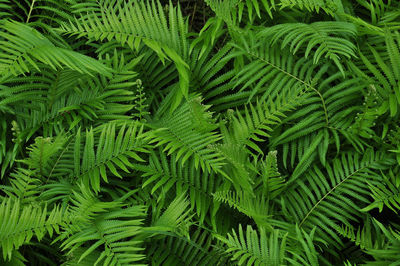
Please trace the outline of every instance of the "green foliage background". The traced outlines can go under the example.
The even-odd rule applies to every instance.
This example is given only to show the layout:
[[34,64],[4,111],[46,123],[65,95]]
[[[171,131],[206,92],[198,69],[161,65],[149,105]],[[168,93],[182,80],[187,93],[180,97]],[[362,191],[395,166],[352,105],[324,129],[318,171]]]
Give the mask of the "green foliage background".
[[0,0],[0,265],[361,265],[400,265],[400,126],[400,1],[391,0],[184,0],[177,2],[105,0]]

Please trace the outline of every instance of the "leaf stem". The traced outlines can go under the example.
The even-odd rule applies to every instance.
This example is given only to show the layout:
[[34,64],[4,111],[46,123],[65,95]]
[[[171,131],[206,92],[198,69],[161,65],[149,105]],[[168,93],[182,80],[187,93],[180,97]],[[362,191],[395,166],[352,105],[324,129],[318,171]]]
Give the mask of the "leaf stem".
[[327,126],[329,123],[326,105],[322,95],[316,88],[309,83],[304,81],[292,74],[279,67],[255,54],[250,51],[246,51],[246,53],[247,53],[270,66],[278,70],[296,80],[303,84],[307,87],[313,90],[319,97],[321,101],[324,112],[326,124]]
[[29,22],[30,18],[33,8],[34,5],[36,0],[32,0],[32,4],[31,4],[30,8],[26,22],[27,24]]

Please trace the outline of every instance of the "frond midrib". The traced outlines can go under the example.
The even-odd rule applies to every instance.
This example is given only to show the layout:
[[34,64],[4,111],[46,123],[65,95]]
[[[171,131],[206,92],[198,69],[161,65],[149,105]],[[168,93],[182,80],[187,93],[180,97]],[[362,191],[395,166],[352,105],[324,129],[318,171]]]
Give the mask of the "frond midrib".
[[330,124],[329,123],[329,120],[326,106],[325,101],[321,93],[313,86],[309,83],[288,72],[276,65],[268,61],[254,53],[250,52],[252,51],[244,50],[242,49],[244,52],[257,59],[274,68],[283,73],[291,78],[296,80],[304,85],[306,89],[308,88],[312,90],[319,96],[324,112],[326,125]]
[[301,221],[299,224],[299,227],[301,227],[314,210],[318,207],[320,203],[332,193],[333,193],[335,189],[339,187],[339,186],[359,172],[367,168],[368,168],[368,166],[364,166],[364,167],[358,169],[346,177],[331,189],[313,206]]

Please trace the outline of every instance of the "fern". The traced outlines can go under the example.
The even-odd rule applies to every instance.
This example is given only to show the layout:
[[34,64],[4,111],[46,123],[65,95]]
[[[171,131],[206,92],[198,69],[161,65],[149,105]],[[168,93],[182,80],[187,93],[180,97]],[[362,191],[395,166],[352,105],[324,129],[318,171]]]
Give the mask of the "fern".
[[[316,233],[328,242],[337,247],[342,243],[335,231],[336,226],[335,221],[350,226],[350,221],[357,221],[361,214],[359,210],[361,206],[369,203],[368,194],[368,183],[373,184],[378,184],[381,180],[380,175],[371,170],[385,167],[384,158],[369,151],[362,158],[357,154],[342,155],[342,158],[333,160],[332,165],[326,165],[326,178],[322,171],[316,166],[306,174],[306,180],[296,182],[296,186],[284,197],[285,205],[288,216],[298,222],[300,227],[310,230],[317,225]],[[303,200],[299,200],[299,195],[308,195]]]
[[[171,6],[169,9],[168,21],[160,3],[153,2],[130,4],[117,2],[115,6],[108,6],[100,9],[100,12],[91,12],[91,15],[63,24],[61,29],[63,33],[72,35],[85,36],[98,40],[102,40],[106,39],[110,40],[114,38],[123,45],[126,43],[131,48],[138,48],[141,42],[156,52],[163,62],[167,57],[174,62],[180,77],[180,83],[181,95],[175,103],[174,108],[178,105],[183,96],[188,97],[189,75],[188,66],[185,61],[188,51],[188,45],[186,39],[187,27],[181,14],[179,5],[177,9]],[[156,32],[152,29],[158,29]],[[120,11],[117,14],[116,10]]]
[[397,214],[399,209],[400,161],[399,93],[400,71],[399,1],[367,0],[184,0],[180,1],[68,0],[0,0],[0,241],[0,265],[361,265],[399,265],[400,224]]
[[283,113],[294,109],[302,100],[302,96],[297,93],[289,92],[287,96],[286,95],[281,98],[279,95],[276,99],[269,98],[267,101],[258,103],[254,106],[250,104],[248,107],[246,106],[243,116],[238,110],[230,119],[232,120],[230,129],[235,135],[234,137],[239,145],[245,145],[255,150],[260,153],[264,153],[254,144],[254,141],[260,142],[264,139],[271,136],[268,133],[272,131],[272,126],[281,123],[286,114]]
[[148,255],[152,265],[175,265],[179,264],[202,265],[217,264],[221,262],[223,256],[217,251],[211,250],[214,241],[207,231],[203,231],[198,229],[191,235],[190,239],[183,238],[178,236],[172,235],[151,244]]
[[281,0],[281,6],[284,7],[297,7],[300,9],[318,13],[321,9],[322,10],[327,14],[333,16],[335,12],[339,11],[343,11],[343,5],[341,1],[329,0],[311,0],[307,1],[299,0]]
[[63,147],[66,141],[65,137],[63,135],[59,135],[53,142],[51,138],[39,138],[41,137],[35,139],[35,143],[29,148],[30,156],[29,158],[23,161],[29,168],[37,170],[41,173],[40,174],[45,176],[49,174],[48,171],[45,173],[46,170],[48,170],[50,162],[54,157]]
[[270,218],[270,213],[273,211],[270,211],[269,201],[263,197],[255,197],[249,193],[243,192],[219,191],[214,194],[215,200],[221,202],[228,204],[231,208],[235,208],[240,212],[251,218],[259,225],[264,225],[268,224],[268,218]]
[[189,203],[185,197],[183,192],[181,195],[175,198],[163,212],[155,217],[151,227],[149,228],[149,232],[156,231],[160,232],[161,234],[165,234],[167,232],[171,231],[180,235],[187,235],[189,227],[191,223],[190,220],[192,216],[189,208]]
[[13,250],[18,248],[31,240],[33,236],[36,236],[39,241],[48,233],[51,237],[54,232],[59,232],[59,227],[65,223],[64,212],[61,208],[56,207],[48,213],[46,207],[27,205],[23,205],[17,200],[10,198],[6,199],[3,199],[0,208],[0,226],[1,224],[0,239],[1,247],[4,259],[11,259]]
[[368,218],[366,224],[361,228],[355,228],[351,226],[342,226],[336,229],[341,235],[349,239],[357,245],[362,249],[372,249],[381,248],[385,245],[384,241],[384,235],[378,224],[374,219]]
[[109,75],[110,70],[92,58],[83,55],[64,48],[57,47],[42,35],[28,26],[17,22],[8,21],[4,21],[2,27],[8,30],[0,34],[3,40],[1,41],[2,49],[0,53],[1,59],[0,72],[4,75],[16,75],[28,72],[30,68],[34,68],[40,70],[36,60],[53,68],[60,67],[67,67],[82,73],[92,74],[93,71],[105,75]]
[[[145,256],[139,252],[143,249],[140,247],[141,241],[136,237],[141,233],[142,218],[145,214],[145,206],[128,206],[122,209],[114,209],[122,204],[116,202],[101,202],[93,197],[95,196],[88,190],[83,189],[81,194],[76,192],[73,201],[76,206],[71,210],[70,219],[76,223],[64,227],[64,231],[56,240],[64,240],[61,245],[62,250],[68,250],[69,254],[81,246],[89,239],[95,242],[85,248],[85,252],[82,253],[78,261],[79,262],[87,256],[91,254],[95,249],[102,245],[104,246],[104,251],[100,253],[95,263],[103,262],[103,265],[122,264],[130,264],[142,260]],[[128,220],[122,219],[123,218],[128,218]]]
[[393,183],[395,181],[392,174],[391,178],[385,177],[382,183],[377,184],[373,185],[369,185],[371,192],[371,197],[375,200],[371,204],[361,210],[364,211],[369,211],[374,208],[378,208],[381,213],[384,206],[397,213],[397,211],[400,207],[399,205],[400,201],[398,189],[397,185]]
[[284,177],[280,173],[278,167],[277,155],[277,151],[270,151],[267,155],[265,159],[261,163],[259,167],[261,170],[261,181],[256,180],[255,185],[256,187],[259,186],[259,191],[261,190],[263,194],[267,194],[268,198],[273,199],[279,195],[284,189],[286,184]]
[[214,213],[218,210],[218,206],[212,202],[212,193],[216,191],[218,187],[222,185],[222,180],[217,178],[216,174],[196,170],[194,160],[190,160],[184,165],[181,164],[180,160],[176,161],[175,155],[172,155],[170,159],[160,150],[157,152],[152,152],[149,159],[149,165],[137,167],[137,169],[143,172],[143,188],[151,187],[151,195],[159,190],[158,199],[160,202],[164,196],[175,189],[177,193],[185,193],[189,195],[191,208],[196,210],[200,223],[202,223],[208,213]]
[[261,37],[270,40],[272,46],[273,45],[284,36],[280,47],[285,47],[290,45],[290,52],[295,53],[301,48],[303,43],[308,43],[303,54],[307,58],[311,51],[314,49],[313,58],[313,63],[318,63],[321,57],[326,57],[333,61],[344,75],[344,68],[340,62],[341,60],[340,56],[346,57],[348,58],[355,57],[355,45],[345,38],[356,36],[356,28],[352,23],[336,22],[317,22],[310,24],[302,24],[298,23],[294,24],[280,24],[266,29],[260,32]]
[[[362,68],[350,62],[349,65],[354,71],[354,72],[367,79],[369,83],[373,85],[376,91],[380,101],[387,101],[385,111],[389,111],[391,116],[395,116],[397,113],[399,102],[399,97],[400,93],[397,89],[397,85],[400,78],[400,74],[397,69],[396,64],[400,60],[399,43],[399,37],[398,33],[393,33],[389,31],[386,31],[385,38],[385,53],[381,53],[371,46],[369,46],[367,52],[373,56],[370,60],[364,53],[360,52],[360,57],[362,60],[363,64]],[[368,77],[369,72],[372,77]],[[375,61],[371,61],[372,58]],[[364,70],[364,66],[367,68]]]
[[228,234],[228,239],[221,239],[228,247],[227,252],[232,254],[232,260],[236,260],[239,265],[245,264],[249,265],[253,264],[260,265],[281,265],[284,261],[284,255],[286,251],[286,235],[282,235],[279,231],[274,231],[268,237],[265,232],[261,227],[260,234],[250,226],[247,226],[245,233],[240,224],[239,227],[238,234],[234,231],[230,234]]
[[156,129],[152,134],[153,142],[157,142],[157,146],[167,144],[163,150],[164,151],[168,151],[169,154],[177,150],[176,160],[182,157],[181,163],[185,163],[192,155],[195,163],[195,168],[199,168],[199,166],[204,170],[209,172],[212,170],[219,173],[223,173],[220,169],[223,164],[222,162],[223,158],[219,158],[218,153],[209,147],[215,143],[221,138],[216,132],[210,131],[210,126],[209,122],[205,121],[205,126],[204,130],[200,130],[199,126],[201,126],[205,113],[207,107],[201,105],[199,99],[194,98],[180,107],[173,114],[167,114],[159,119],[158,121],[154,121],[153,124]]
[[[81,150],[81,141],[80,132],[76,135],[74,146],[74,159],[73,172],[75,176],[80,178],[87,186],[91,185],[96,190],[100,190],[100,178],[107,182],[107,168],[114,176],[122,177],[115,168],[117,167],[128,173],[128,169],[133,167],[127,158],[131,158],[140,161],[145,161],[136,153],[148,151],[143,146],[143,142],[135,138],[140,138],[142,129],[136,124],[125,126],[124,124],[116,133],[115,125],[109,124],[102,128],[95,146],[95,139],[93,130],[86,131],[82,155],[80,154]],[[110,138],[106,138],[106,135],[115,137]]]
[[4,193],[11,198],[15,197],[23,204],[35,202],[41,191],[37,188],[43,183],[37,176],[37,172],[33,170],[29,170],[27,169],[21,168],[10,174],[10,185],[6,186],[2,186]]

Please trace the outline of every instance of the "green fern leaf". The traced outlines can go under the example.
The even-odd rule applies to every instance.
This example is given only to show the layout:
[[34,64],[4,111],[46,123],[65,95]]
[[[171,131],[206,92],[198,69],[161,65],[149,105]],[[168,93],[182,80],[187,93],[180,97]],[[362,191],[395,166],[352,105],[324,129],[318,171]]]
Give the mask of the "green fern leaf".
[[2,199],[2,202],[0,206],[0,244],[4,259],[11,259],[13,250],[17,249],[24,244],[29,242],[35,235],[39,241],[48,233],[51,237],[54,232],[59,232],[59,227],[63,225],[66,221],[65,218],[65,210],[58,207],[53,208],[52,210],[48,212],[46,207],[27,205],[23,206],[19,201],[11,198],[6,199]]
[[95,72],[108,76],[110,75],[110,70],[98,61],[94,59],[76,52],[63,48],[57,47],[37,31],[26,25],[13,21],[3,21],[1,27],[7,31],[0,32],[1,41],[0,60],[1,58],[0,71],[3,75],[17,75],[29,72],[32,67],[39,71],[41,70],[35,60],[45,64],[55,69],[58,67],[64,68],[65,67],[75,70],[81,73],[85,73],[91,75]]
[[261,31],[259,35],[263,38],[270,40],[273,46],[278,40],[282,39],[281,47],[290,46],[290,51],[294,54],[300,50],[303,44],[307,44],[304,53],[306,58],[310,55],[311,51],[314,51],[313,56],[314,65],[318,63],[321,57],[329,58],[331,60],[336,64],[343,75],[345,74],[341,61],[342,61],[341,56],[348,59],[356,56],[355,53],[356,48],[354,44],[346,38],[354,38],[356,35],[356,28],[352,23],[340,22],[335,22],[317,22],[309,24],[296,23],[288,24],[280,24]]

